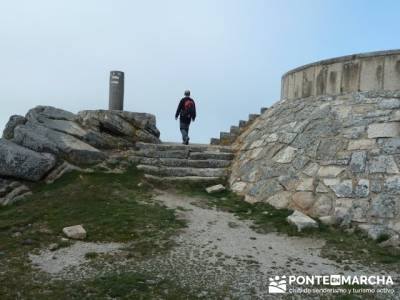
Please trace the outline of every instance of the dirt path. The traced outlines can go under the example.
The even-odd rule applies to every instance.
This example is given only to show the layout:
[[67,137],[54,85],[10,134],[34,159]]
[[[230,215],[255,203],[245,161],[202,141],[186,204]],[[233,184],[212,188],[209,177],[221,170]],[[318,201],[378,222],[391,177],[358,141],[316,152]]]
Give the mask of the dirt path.
[[[188,220],[188,228],[177,238],[178,246],[166,258],[157,262],[166,269],[171,276],[177,277],[183,283],[201,288],[206,286],[213,290],[217,290],[224,287],[230,290],[232,295],[240,298],[253,297],[265,299],[268,295],[268,288],[269,278],[278,275],[321,275],[337,274],[356,275],[381,274],[380,270],[348,262],[342,265],[320,256],[320,250],[325,241],[306,238],[289,237],[275,233],[259,234],[250,228],[251,222],[240,220],[230,213],[201,207],[202,199],[190,198],[173,194],[162,193],[155,198],[171,208],[181,207],[185,209],[181,216]],[[349,271],[349,267],[353,269],[358,271]]]
[[[187,219],[188,225],[175,239],[176,246],[166,254],[142,261],[131,260],[122,262],[120,266],[125,268],[157,275],[160,279],[167,278],[176,282],[181,286],[195,291],[198,295],[210,299],[216,298],[265,299],[272,296],[268,294],[269,278],[278,275],[328,275],[335,274],[358,275],[375,275],[382,274],[382,269],[369,267],[349,262],[339,265],[334,261],[321,257],[320,250],[324,245],[324,241],[315,239],[290,237],[274,233],[260,234],[251,229],[251,223],[237,218],[233,214],[213,209],[205,205],[204,199],[189,197],[161,191],[154,199],[171,208],[177,209],[180,218]],[[59,269],[63,263],[71,276],[71,267],[65,259],[61,260],[61,253],[56,252],[54,262]],[[36,257],[34,260],[40,268],[40,260]],[[62,256],[74,257],[63,252]],[[115,247],[108,247],[114,252]],[[75,250],[71,246],[69,252]],[[60,263],[56,260],[60,256]],[[43,270],[47,265],[42,265]]]

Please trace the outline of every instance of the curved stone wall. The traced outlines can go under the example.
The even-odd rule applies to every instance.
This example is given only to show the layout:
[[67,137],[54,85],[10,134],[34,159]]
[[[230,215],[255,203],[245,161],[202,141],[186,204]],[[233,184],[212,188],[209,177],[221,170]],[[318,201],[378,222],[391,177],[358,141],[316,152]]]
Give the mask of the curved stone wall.
[[335,223],[344,226],[355,226],[367,232],[369,236],[375,239],[384,234],[400,234],[400,51],[388,51],[376,53],[350,56],[328,60],[298,68],[283,76],[283,98],[258,117],[234,142],[235,154],[229,181],[231,189],[244,196],[247,202],[266,202],[278,208],[288,208],[300,211],[330,224]]
[[337,95],[352,92],[359,92],[375,90],[382,90],[391,91],[400,90],[400,50],[390,50],[345,56],[321,61],[299,67],[288,72],[282,76],[281,99],[294,99],[325,95]]

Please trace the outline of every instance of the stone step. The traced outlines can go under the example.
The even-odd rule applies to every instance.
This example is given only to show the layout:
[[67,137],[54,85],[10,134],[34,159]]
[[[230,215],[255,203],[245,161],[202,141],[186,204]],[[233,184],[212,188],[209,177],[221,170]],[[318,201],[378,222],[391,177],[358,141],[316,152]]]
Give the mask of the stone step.
[[159,151],[153,150],[141,150],[133,152],[133,156],[141,157],[158,158],[182,159],[203,160],[213,159],[218,160],[227,160],[229,161],[233,159],[234,154],[226,152],[190,152],[186,150]]
[[172,177],[162,177],[148,174],[144,174],[145,178],[151,181],[160,182],[181,182],[202,183],[207,183],[214,184],[223,182],[223,180],[219,177],[210,177],[192,176]]
[[189,159],[198,160],[225,160],[230,161],[234,158],[234,154],[232,153],[227,153],[209,152],[194,152],[189,154]]
[[220,141],[220,139],[216,138],[211,138],[210,141],[210,145],[219,145]]
[[204,160],[181,159],[167,158],[154,158],[134,156],[129,158],[130,161],[136,164],[145,165],[161,166],[176,167],[200,168],[224,168],[229,167],[231,161],[227,160],[210,159]]
[[251,121],[253,121],[261,115],[258,114],[249,114],[249,118],[248,116],[249,121],[253,122]]
[[224,152],[231,153],[234,151],[228,146],[218,146],[203,144],[192,144],[186,145],[175,143],[169,143],[155,144],[138,142],[135,147],[140,150],[145,150],[168,151],[178,151],[201,152]]
[[143,150],[138,150],[133,152],[134,157],[135,156],[145,157],[156,158],[172,158],[183,159],[187,159],[189,155],[189,151],[185,150],[180,150],[162,151],[142,149]]
[[239,135],[240,130],[239,126],[231,126],[230,129],[230,133],[231,135],[235,135],[235,136]]
[[220,145],[231,145],[233,142],[235,138],[236,137],[229,132],[220,132]]
[[202,177],[218,177],[223,178],[227,176],[227,168],[195,168],[173,167],[145,165],[137,165],[137,169],[144,171],[145,174],[160,176],[173,177],[197,176]]
[[238,124],[238,125],[240,129],[244,128],[247,124],[247,121],[243,120],[240,120]]
[[[228,146],[233,144],[238,136],[243,132],[247,125],[251,123],[261,115],[259,114],[249,114],[248,119],[248,121],[242,120],[239,121],[238,126],[231,126],[230,128],[230,132],[220,132],[220,137],[219,139],[215,138],[210,139],[210,144],[213,145],[219,145]],[[264,107],[260,108],[260,113],[263,114],[268,108]]]

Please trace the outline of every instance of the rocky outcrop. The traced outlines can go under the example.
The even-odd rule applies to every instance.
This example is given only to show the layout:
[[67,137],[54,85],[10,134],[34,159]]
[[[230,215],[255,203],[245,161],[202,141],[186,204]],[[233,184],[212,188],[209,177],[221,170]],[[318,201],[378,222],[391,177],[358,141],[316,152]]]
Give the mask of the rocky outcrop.
[[331,217],[342,225],[358,224],[373,236],[395,231],[400,232],[400,101],[400,92],[380,92],[365,92],[342,94],[334,96],[318,96],[280,101],[266,111],[243,133],[239,136],[234,145],[236,156],[233,163],[230,184],[233,190],[245,196],[248,202],[267,202],[279,208],[292,208],[313,217]]
[[[160,133],[156,126],[156,120],[154,115],[143,113],[139,113],[122,111],[94,110],[90,111],[83,111],[78,113],[78,122],[87,128],[95,128],[95,131],[103,134],[105,141],[108,137],[112,136],[126,139],[127,144],[131,144],[138,141],[152,143],[160,143],[159,139]],[[109,139],[109,144],[104,146],[105,148],[109,147],[113,148],[119,145],[114,143]]]
[[[149,114],[118,111],[109,111],[101,110],[83,111],[77,114],[49,106],[37,106],[29,111],[25,117],[16,115],[11,117],[4,130],[3,137],[0,141],[0,178],[4,178],[3,184],[7,183],[7,178],[12,178],[17,180],[38,181],[45,178],[47,182],[52,182],[62,174],[71,170],[79,169],[78,166],[85,166],[100,163],[108,157],[109,150],[119,150],[133,147],[139,141],[158,143],[160,134],[156,126],[155,116]],[[24,192],[24,188],[8,194],[8,201],[2,201],[3,204],[11,203],[10,195],[20,196]],[[10,191],[10,185],[7,187],[3,189]]]
[[48,152],[58,156],[59,157],[75,164],[91,164],[99,162],[105,159],[106,155],[99,150],[79,139],[69,134],[64,133],[60,131],[52,129],[44,125],[28,122],[26,124],[17,126],[14,131],[14,137],[12,141],[22,146],[38,152]]
[[0,139],[0,176],[4,176],[34,181],[38,181],[50,170],[55,166],[56,160],[54,156],[48,153],[39,153],[20,146],[10,141],[4,139]]
[[31,195],[31,192],[29,188],[25,185],[17,181],[5,179],[0,179],[0,205],[8,205],[13,203],[29,195]]
[[14,136],[14,130],[18,125],[22,125],[26,123],[26,121],[27,121],[25,117],[17,115],[12,115],[14,116],[11,116],[3,132],[3,138],[8,139],[12,139]]

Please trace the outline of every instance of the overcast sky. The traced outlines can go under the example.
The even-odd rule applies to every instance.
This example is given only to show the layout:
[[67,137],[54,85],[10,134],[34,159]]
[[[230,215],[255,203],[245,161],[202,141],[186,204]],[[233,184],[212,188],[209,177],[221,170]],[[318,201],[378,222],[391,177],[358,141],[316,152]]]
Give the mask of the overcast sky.
[[191,128],[191,142],[208,142],[210,137],[218,137],[220,131],[229,130],[230,125],[236,125],[240,119],[246,119],[249,113],[258,113],[261,107],[270,105],[279,99],[281,75],[292,68],[321,59],[362,52],[400,48],[399,23],[400,1],[370,0],[197,0],[140,0],[106,0],[42,0],[10,1],[0,0],[0,129],[4,126],[11,114],[24,114],[35,105],[50,105],[76,112],[86,109],[106,109],[108,105],[108,83],[110,70],[120,70],[125,72],[125,110],[154,113],[163,141],[179,141],[180,135],[174,115],[177,104],[185,89],[190,89],[198,107],[198,118]]

